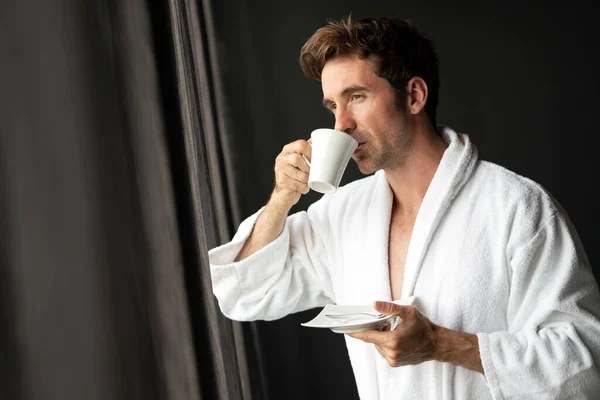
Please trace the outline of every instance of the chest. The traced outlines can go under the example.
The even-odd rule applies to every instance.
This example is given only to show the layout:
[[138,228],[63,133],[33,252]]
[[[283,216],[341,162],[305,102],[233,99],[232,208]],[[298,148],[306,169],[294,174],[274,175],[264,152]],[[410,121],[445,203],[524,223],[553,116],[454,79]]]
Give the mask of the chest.
[[409,218],[397,216],[391,219],[390,227],[388,253],[390,286],[393,300],[399,299],[402,295],[402,290],[405,274],[405,267],[407,255],[414,224],[414,218]]

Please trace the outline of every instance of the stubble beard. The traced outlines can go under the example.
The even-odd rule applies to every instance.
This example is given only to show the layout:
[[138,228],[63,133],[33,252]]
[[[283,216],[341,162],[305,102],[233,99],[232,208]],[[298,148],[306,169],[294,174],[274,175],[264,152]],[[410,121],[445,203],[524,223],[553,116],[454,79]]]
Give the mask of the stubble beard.
[[[407,130],[403,130],[403,132],[399,132],[392,142],[388,144],[383,144],[381,148],[368,150],[376,150],[372,153],[367,152],[358,156],[355,161],[362,174],[366,175],[371,174],[381,169],[393,169],[401,167],[405,165],[410,151],[412,140],[412,134]],[[372,165],[361,165],[361,161],[367,160]]]

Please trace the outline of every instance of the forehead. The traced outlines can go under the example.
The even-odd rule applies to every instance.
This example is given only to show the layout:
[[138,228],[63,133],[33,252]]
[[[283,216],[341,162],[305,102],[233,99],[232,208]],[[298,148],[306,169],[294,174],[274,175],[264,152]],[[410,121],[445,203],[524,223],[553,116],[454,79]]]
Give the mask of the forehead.
[[323,94],[325,98],[330,98],[335,96],[348,87],[355,86],[373,87],[378,85],[385,80],[377,75],[377,62],[372,56],[365,59],[361,59],[355,55],[351,56],[334,59],[327,62],[322,70],[321,79]]

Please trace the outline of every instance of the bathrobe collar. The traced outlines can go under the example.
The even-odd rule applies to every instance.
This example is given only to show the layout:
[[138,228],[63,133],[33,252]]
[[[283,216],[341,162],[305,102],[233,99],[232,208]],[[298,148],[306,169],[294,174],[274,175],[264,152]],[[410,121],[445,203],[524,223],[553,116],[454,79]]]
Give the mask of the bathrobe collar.
[[[417,214],[408,250],[405,267],[405,273],[402,292],[403,297],[412,296],[414,290],[421,264],[433,233],[447,209],[460,190],[468,180],[475,167],[477,159],[477,150],[466,134],[458,134],[448,127],[440,126],[439,131],[448,146],[442,158]],[[376,182],[368,209],[367,229],[369,230],[367,249],[371,256],[370,268],[367,285],[370,289],[367,297],[373,300],[391,300],[391,291],[389,279],[389,232],[393,195],[384,171],[380,170],[375,174]]]

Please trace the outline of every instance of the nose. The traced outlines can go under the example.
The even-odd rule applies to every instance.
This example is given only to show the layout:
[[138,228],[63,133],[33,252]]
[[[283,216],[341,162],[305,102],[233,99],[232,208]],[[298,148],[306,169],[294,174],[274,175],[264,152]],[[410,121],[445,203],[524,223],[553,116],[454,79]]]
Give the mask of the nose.
[[340,131],[347,133],[351,133],[356,127],[356,122],[352,114],[349,110],[344,107],[339,107],[336,111],[336,119],[334,129]]

